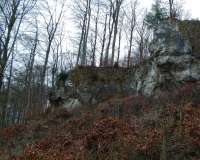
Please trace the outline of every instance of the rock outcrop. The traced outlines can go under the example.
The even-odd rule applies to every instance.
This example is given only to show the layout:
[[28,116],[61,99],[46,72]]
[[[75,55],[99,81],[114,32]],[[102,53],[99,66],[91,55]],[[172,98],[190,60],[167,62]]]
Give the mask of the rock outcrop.
[[190,81],[196,81],[200,80],[200,59],[192,54],[192,49],[188,40],[184,39],[180,31],[179,31],[177,23],[173,23],[167,21],[159,26],[157,30],[154,33],[154,38],[151,44],[150,49],[152,55],[151,59],[146,63],[148,63],[146,75],[142,75],[144,76],[142,80],[136,80],[142,83],[141,87],[137,87],[137,91],[140,91],[145,94],[149,95],[153,94],[156,90],[165,89],[169,89],[183,83]]
[[136,68],[136,72],[134,72],[130,78],[131,82],[130,83],[133,89],[135,88],[137,92],[140,92],[146,95],[152,95],[155,91],[163,89],[169,89],[175,87],[180,84],[190,81],[196,81],[200,80],[200,59],[193,54],[192,49],[188,40],[184,39],[181,33],[177,24],[167,21],[160,25],[157,30],[154,31],[154,38],[150,46],[150,51],[152,55],[147,61],[146,63]]
[[[97,103],[110,96],[114,94],[123,94],[140,93],[146,95],[152,95],[158,91],[168,90],[178,86],[187,82],[196,81],[200,80],[200,61],[199,56],[194,56],[191,45],[189,41],[183,37],[176,22],[164,21],[154,32],[154,37],[152,42],[150,46],[151,57],[145,61],[141,64],[128,69],[122,68],[103,68],[81,67],[69,72],[67,80],[65,84],[65,93],[63,94],[65,99],[71,98],[70,99],[71,102],[73,98],[77,107],[77,104]],[[69,107],[68,105],[65,107]]]

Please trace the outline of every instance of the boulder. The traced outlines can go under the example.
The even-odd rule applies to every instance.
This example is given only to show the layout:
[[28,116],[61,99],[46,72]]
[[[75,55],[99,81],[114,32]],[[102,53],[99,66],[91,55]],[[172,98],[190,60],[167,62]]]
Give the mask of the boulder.
[[186,82],[196,81],[200,81],[200,59],[192,53],[192,48],[189,41],[183,37],[176,22],[164,21],[154,32],[153,39],[150,46],[151,56],[143,63],[132,68],[123,68],[117,67],[118,68],[79,67],[71,71],[66,81],[69,82],[70,85],[65,86],[66,89],[58,88],[58,95],[63,95],[63,90],[65,90],[65,107],[69,108],[73,108],[79,106],[82,104],[95,104],[100,102],[114,95],[120,94],[127,95],[125,94],[140,93],[149,96],[153,95],[161,91],[169,90],[182,84]]
[[67,99],[66,99],[63,105],[63,107],[69,110],[80,107],[81,105],[81,101],[80,103],[79,99],[73,98],[69,98]]

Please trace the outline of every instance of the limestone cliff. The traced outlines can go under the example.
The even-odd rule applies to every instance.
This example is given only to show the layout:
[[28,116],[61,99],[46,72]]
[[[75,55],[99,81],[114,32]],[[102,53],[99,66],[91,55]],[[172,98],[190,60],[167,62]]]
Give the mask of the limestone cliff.
[[165,21],[154,32],[154,36],[150,46],[151,57],[142,64],[136,66],[131,68],[101,68],[83,67],[79,67],[69,72],[63,84],[59,88],[60,93],[57,93],[57,96],[63,97],[66,101],[66,106],[76,107],[81,103],[85,104],[90,103],[96,103],[115,94],[125,94],[140,93],[146,95],[152,95],[157,92],[171,89],[180,85],[186,82],[196,81],[200,80],[200,60],[196,53],[198,51],[193,52],[191,42],[184,36],[180,30],[177,22],[173,22]]

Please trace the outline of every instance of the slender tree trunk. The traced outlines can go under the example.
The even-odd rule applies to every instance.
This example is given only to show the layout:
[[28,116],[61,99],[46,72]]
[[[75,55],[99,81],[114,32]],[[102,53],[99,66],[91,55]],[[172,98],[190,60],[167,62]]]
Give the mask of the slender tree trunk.
[[103,64],[104,48],[105,48],[106,37],[107,23],[107,14],[106,14],[104,26],[104,30],[103,35],[102,45],[100,57],[100,66],[104,65]]
[[6,95],[6,100],[7,98],[6,103],[8,106],[10,99],[10,87],[12,78],[13,68],[14,55],[14,51],[13,50],[11,57],[10,67],[8,81]]
[[87,7],[85,12],[83,22],[81,34],[79,45],[78,53],[77,57],[76,66],[79,64],[79,60],[83,53],[83,44],[84,36],[86,28],[87,17],[88,11],[88,7]]
[[131,60],[132,47],[133,39],[133,35],[136,23],[136,12],[137,0],[133,3],[133,4],[131,8],[132,12],[131,10],[131,19],[130,34],[129,43],[128,58],[128,66],[129,68],[131,64],[130,60]]
[[42,75],[41,86],[43,86],[45,82],[45,79],[47,67],[49,56],[52,42],[53,39],[51,37],[49,40],[47,49],[45,58],[45,62],[44,63]]
[[81,60],[81,65],[86,65],[86,62],[87,50],[88,36],[90,28],[91,13],[91,0],[88,0],[88,4],[87,8],[88,6],[88,11],[87,16],[88,14],[87,28],[86,26],[85,30],[84,38],[83,43],[84,41],[83,46],[83,54]]
[[115,64],[114,63],[115,49],[117,35],[118,31],[118,22],[119,18],[120,6],[117,6],[116,13],[116,17],[115,15],[113,20],[114,22],[114,33],[112,46],[112,50],[111,65]]
[[36,51],[38,43],[38,28],[37,26],[36,31],[35,37],[34,44],[33,48],[30,54],[30,57],[28,71],[27,86],[27,105],[26,103],[27,110],[30,110],[32,104],[31,99],[32,95],[31,97],[32,93],[31,88],[33,73],[33,67],[35,60]]
[[[15,24],[17,17],[17,13],[18,7],[20,3],[20,1],[19,1],[16,3],[13,2],[12,7],[12,12],[10,18],[9,20],[8,18],[8,27],[7,25],[8,30],[6,36],[4,46],[2,52],[4,53],[1,53],[2,57],[2,59],[0,56],[0,90],[2,87],[3,81],[5,68],[9,57],[8,52],[9,48],[9,44],[11,36],[11,33]],[[16,41],[12,42],[15,43],[15,42]]]
[[144,62],[143,61],[143,57],[144,58],[143,56],[144,48],[144,42],[143,41],[145,40],[141,39],[141,42],[139,46],[140,58],[140,63]]
[[134,27],[131,27],[131,31],[130,35],[129,44],[128,57],[128,67],[130,67],[130,63],[132,50],[133,37],[133,33]]
[[173,4],[174,6],[174,0],[169,0],[169,7],[170,17],[171,21],[174,17]]
[[59,52],[59,48],[61,45],[61,38],[59,44],[57,44],[55,56],[53,65],[52,70],[52,88],[54,91],[55,87],[55,80],[58,70],[58,66]]
[[3,84],[4,74],[4,69],[3,68],[5,67],[1,66],[0,67],[0,95],[1,93],[2,88]]
[[[54,40],[56,32],[57,32],[58,26],[61,20],[63,12],[64,7],[64,3],[63,2],[62,7],[59,13],[58,18],[54,17],[53,14],[54,14],[49,7],[48,5],[48,10],[50,15],[50,19],[47,23],[45,20],[46,26],[47,34],[48,38],[47,47],[45,54],[45,59],[42,72],[41,79],[41,100],[40,100],[43,107],[45,101],[45,97],[46,98],[44,94],[46,90],[45,89],[45,81],[47,70],[47,69],[49,58],[50,53],[53,40]],[[51,25],[51,27],[48,26]],[[43,18],[45,19],[45,17]]]
[[119,60],[121,47],[121,43],[122,33],[122,27],[120,30],[119,36],[118,49],[117,62],[117,64],[119,64]]
[[104,66],[108,66],[109,51],[111,42],[112,35],[113,31],[114,23],[111,19],[112,18],[112,14],[115,14],[113,13],[112,12],[113,4],[111,3],[110,9],[109,22],[109,26],[108,24],[109,28],[109,36],[107,45],[106,49],[105,54]]
[[95,66],[96,64],[96,59],[95,61],[96,53],[96,48],[97,42],[98,28],[99,14],[100,9],[99,2],[98,3],[98,8],[96,17],[95,22],[95,40],[93,50],[92,62],[92,66]]

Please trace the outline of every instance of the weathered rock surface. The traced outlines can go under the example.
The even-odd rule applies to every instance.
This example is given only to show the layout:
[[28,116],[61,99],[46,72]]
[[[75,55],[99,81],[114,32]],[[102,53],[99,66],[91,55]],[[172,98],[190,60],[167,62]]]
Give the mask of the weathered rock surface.
[[180,31],[179,30],[178,24],[175,22],[166,21],[166,22],[161,23],[159,27],[154,31],[153,40],[150,47],[150,52],[155,56],[167,55],[178,56],[185,54],[191,54],[192,52],[192,48],[190,45],[188,40],[184,39]]
[[177,86],[186,82],[196,81],[200,80],[200,59],[192,54],[192,48],[190,45],[189,41],[183,38],[176,23],[171,23],[166,21],[157,28],[154,33],[154,38],[150,46],[150,49],[152,56],[142,64],[136,66],[132,68],[127,69],[123,68],[94,68],[86,67],[80,68],[70,72],[68,79],[70,85],[66,84],[65,88],[69,88],[64,92],[66,93],[64,99],[72,100],[71,98],[76,95],[74,100],[84,104],[91,103],[97,103],[110,96],[115,94],[121,94],[140,93],[146,95],[153,95],[157,91],[164,91]]
[[179,26],[175,23],[166,22],[159,26],[159,27],[154,33],[154,39],[152,42],[150,49],[152,53],[152,57],[147,61],[147,70],[146,74],[140,72],[140,74],[143,74],[143,78],[134,80],[143,84],[137,87],[137,91],[144,93],[142,94],[150,95],[154,93],[157,89],[159,90],[163,88],[168,89],[188,81],[196,81],[200,80],[200,60],[192,54],[192,49],[188,41],[184,39],[179,31],[178,27]]

